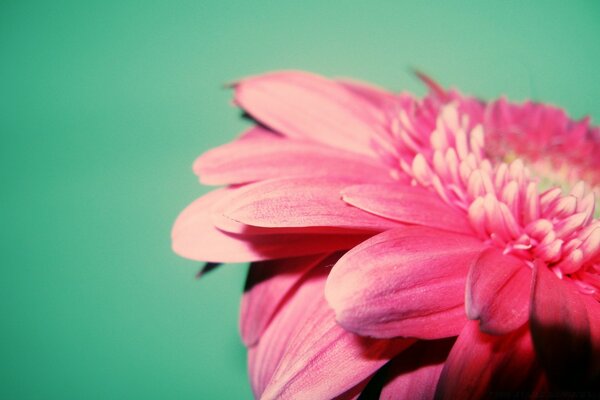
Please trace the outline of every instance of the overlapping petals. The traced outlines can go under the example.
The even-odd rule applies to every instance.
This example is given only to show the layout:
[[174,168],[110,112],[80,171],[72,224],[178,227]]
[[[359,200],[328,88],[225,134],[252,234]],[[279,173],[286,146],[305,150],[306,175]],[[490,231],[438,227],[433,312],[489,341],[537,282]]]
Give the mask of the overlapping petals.
[[193,165],[202,183],[225,186],[200,197],[181,213],[173,229],[173,249],[184,257],[210,262],[252,262],[241,306],[240,330],[248,348],[250,378],[256,398],[355,398],[362,393],[383,398],[483,398],[517,391],[535,396],[554,391],[598,390],[600,379],[600,223],[595,217],[600,172],[600,131],[585,120],[572,122],[562,110],[537,103],[512,104],[503,99],[488,103],[447,90],[423,76],[432,93],[420,100],[406,93],[396,94],[359,82],[337,81],[298,71],[284,71],[247,78],[235,83],[235,103],[258,123],[234,141],[203,154]]

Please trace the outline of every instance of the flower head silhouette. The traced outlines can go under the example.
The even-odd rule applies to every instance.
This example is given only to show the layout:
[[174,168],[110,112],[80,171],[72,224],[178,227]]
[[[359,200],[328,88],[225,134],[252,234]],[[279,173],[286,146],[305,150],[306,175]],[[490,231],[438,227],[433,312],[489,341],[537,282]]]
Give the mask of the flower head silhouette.
[[211,262],[252,262],[241,306],[241,334],[249,350],[250,379],[256,398],[288,398],[484,398],[492,393],[518,391],[535,395],[551,391],[597,390],[600,376],[600,221],[594,218],[600,178],[600,131],[585,119],[576,123],[557,107],[528,102],[517,105],[502,99],[488,103],[444,89],[424,76],[431,92],[421,100],[407,93],[393,94],[360,82],[331,80],[303,72],[284,71],[244,79],[234,85],[235,101],[257,124],[233,142],[204,153],[193,166],[204,184],[225,186],[197,199],[178,218],[173,229],[173,248],[184,257]]

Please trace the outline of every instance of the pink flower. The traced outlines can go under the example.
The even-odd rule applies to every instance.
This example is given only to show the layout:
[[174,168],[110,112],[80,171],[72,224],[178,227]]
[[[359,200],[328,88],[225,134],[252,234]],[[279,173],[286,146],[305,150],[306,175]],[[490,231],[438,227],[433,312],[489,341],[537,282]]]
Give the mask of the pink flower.
[[280,72],[244,79],[235,85],[235,102],[259,124],[231,143],[205,153],[193,165],[203,184],[226,185],[200,198],[181,213],[173,229],[173,248],[184,257],[211,262],[252,262],[242,303],[240,326],[243,340],[249,348],[249,372],[255,396],[262,398],[355,398],[360,394],[390,398],[478,398],[515,391],[536,394],[552,391],[596,390],[600,379],[600,222],[594,216],[598,188],[600,133],[586,121],[572,122],[560,109],[533,103],[518,105],[501,100],[487,104],[442,88],[426,78],[432,93],[420,101],[409,94],[396,95],[364,84],[331,80],[301,72]]

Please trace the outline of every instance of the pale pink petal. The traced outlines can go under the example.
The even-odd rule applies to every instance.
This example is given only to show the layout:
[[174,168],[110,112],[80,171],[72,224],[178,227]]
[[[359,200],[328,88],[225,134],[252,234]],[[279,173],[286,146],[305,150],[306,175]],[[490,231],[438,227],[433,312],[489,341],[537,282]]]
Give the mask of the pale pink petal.
[[235,85],[235,102],[257,120],[269,127],[290,137],[308,139],[334,147],[342,148],[353,152],[375,156],[370,143],[378,132],[374,125],[383,121],[383,117],[377,108],[360,97],[354,95],[337,83],[319,76],[303,72],[287,71],[262,75],[243,79]]
[[544,263],[536,262],[534,270],[534,284],[532,288],[531,307],[531,330],[537,355],[548,376],[549,380],[558,388],[564,390],[570,390],[583,387],[590,383],[589,378],[593,364],[597,364],[593,357],[599,355],[593,353],[594,348],[590,323],[590,317],[584,296],[578,291],[573,283],[566,281],[561,281]]
[[298,289],[272,321],[258,344],[250,349],[249,360],[250,377],[255,396],[264,399],[330,399],[342,394],[346,394],[371,375],[391,358],[414,342],[409,339],[379,340],[360,337],[346,331],[335,323],[334,315],[323,298],[323,291],[327,272],[325,268],[315,268],[303,281]]
[[467,320],[464,310],[464,288],[469,268],[483,249],[483,244],[478,240],[469,236],[423,227],[403,227],[382,233],[368,240],[346,253],[334,267],[328,279],[325,295],[329,303],[335,311],[337,319],[346,329],[362,335],[385,338],[400,336],[434,339],[458,335]]
[[250,266],[240,308],[240,330],[242,339],[245,345],[249,347],[255,345],[288,294],[303,276],[323,260],[327,255],[315,255],[301,257],[254,262]]
[[479,331],[477,321],[471,321],[465,327],[458,338],[451,351],[441,374],[436,392],[436,399],[458,399],[462,400],[492,398],[496,394],[509,394],[515,391],[526,394],[533,391],[540,377],[541,371],[536,363],[529,330],[525,327],[506,335],[498,336],[487,335]]
[[238,136],[237,140],[256,139],[269,139],[282,138],[282,135],[263,126],[256,125],[251,127],[243,132]]
[[527,322],[529,310],[529,299],[532,275],[529,267],[522,261],[512,256],[503,254],[499,249],[492,248],[485,251],[470,269],[466,286],[466,311],[469,319],[480,319],[480,329],[486,333],[500,335],[515,330]]
[[454,341],[452,338],[438,341],[420,341],[393,359],[386,368],[388,377],[381,392],[380,400],[408,399],[415,400],[429,400],[434,398],[436,387],[446,359]]
[[219,205],[221,200],[227,199],[231,194],[226,190],[221,189],[206,194],[192,203],[179,215],[172,229],[172,247],[175,252],[184,257],[202,261],[223,262],[244,262],[316,254],[350,248],[364,240],[365,236],[355,235],[283,234],[248,236],[227,233],[213,226],[212,215],[215,210],[214,205]]
[[342,191],[343,200],[352,205],[379,216],[410,224],[421,225],[461,233],[473,233],[466,214],[452,207],[442,201],[436,194],[421,188],[396,183],[392,184],[367,184],[348,187]]
[[366,180],[391,180],[389,172],[380,164],[367,157],[324,146],[313,142],[294,140],[274,136],[270,138],[249,138],[238,140],[211,150],[199,157],[194,164],[194,172],[199,175],[201,183],[212,185],[233,184],[251,182],[261,180],[294,176],[314,176],[323,175],[333,177],[346,177],[352,179],[362,177]]
[[234,221],[247,225],[272,228],[332,227],[323,231],[337,231],[349,229],[367,231],[380,231],[401,225],[397,222],[378,217],[347,204],[341,199],[340,191],[348,185],[354,183],[343,179],[322,177],[318,178],[298,177],[269,180],[248,185],[240,189],[235,197],[231,198],[223,214]]
[[348,90],[375,105],[376,107],[384,109],[398,103],[398,95],[397,95],[386,90],[371,84],[351,79],[342,78],[337,80],[338,83]]

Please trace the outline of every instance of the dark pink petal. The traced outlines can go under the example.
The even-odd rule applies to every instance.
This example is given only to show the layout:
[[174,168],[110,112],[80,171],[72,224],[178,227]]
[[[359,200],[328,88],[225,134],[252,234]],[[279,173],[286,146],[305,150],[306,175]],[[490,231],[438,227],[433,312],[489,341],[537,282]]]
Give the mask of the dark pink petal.
[[249,347],[255,345],[288,294],[303,276],[323,260],[327,255],[316,255],[300,257],[265,261],[252,263],[250,266],[240,308],[240,330],[242,339],[245,345]]
[[591,339],[592,341],[591,364],[587,376],[587,382],[591,383],[590,386],[591,389],[600,390],[600,304],[597,300],[590,296],[585,296],[584,300],[586,307],[590,324]]
[[391,184],[367,184],[348,187],[342,191],[343,200],[352,205],[379,216],[410,224],[421,225],[461,233],[473,233],[466,214],[445,204],[436,194],[424,189],[396,183]]
[[465,303],[467,315],[470,319],[480,319],[480,329],[486,333],[500,335],[515,330],[527,322],[529,310],[529,301],[532,276],[530,268],[522,261],[510,255],[503,255],[501,251],[494,247],[485,251],[473,265],[470,270],[467,278]]
[[378,109],[368,102],[353,94],[337,83],[319,76],[302,72],[288,71],[262,75],[245,79],[235,84],[235,102],[260,122],[276,131],[291,137],[308,139],[354,152],[375,156],[370,144],[373,137],[379,133],[375,125],[383,122],[383,117]]
[[492,398],[496,395],[505,396],[517,391],[527,394],[533,392],[539,379],[541,371],[536,363],[529,330],[525,327],[506,335],[498,336],[488,335],[480,332],[477,321],[471,321],[463,329],[451,351],[441,374],[436,392],[436,399],[458,399],[462,400]]
[[228,233],[214,227],[212,214],[219,211],[217,206],[231,195],[229,191],[221,189],[206,194],[192,203],[179,215],[172,229],[172,242],[173,250],[181,256],[201,261],[222,262],[244,262],[316,254],[350,248],[364,240],[365,236],[355,235],[284,234],[249,236]]
[[532,289],[531,306],[531,329],[535,347],[539,359],[545,369],[551,385],[563,390],[572,390],[584,387],[591,384],[590,377],[599,372],[594,370],[594,365],[598,365],[597,358],[600,354],[592,352],[598,345],[592,343],[592,332],[590,317],[594,320],[593,323],[597,326],[598,313],[594,316],[589,314],[585,295],[579,292],[572,282],[559,279],[544,263],[536,262],[534,270],[534,284]]
[[382,400],[410,399],[415,400],[428,400],[433,399],[439,378],[454,340],[445,339],[437,341],[420,341],[394,358],[386,368],[388,378],[383,387],[380,398]]
[[334,267],[328,279],[325,295],[331,307],[335,310],[337,319],[346,329],[362,335],[385,338],[400,336],[434,339],[458,335],[467,320],[464,311],[464,288],[469,268],[483,249],[483,244],[473,237],[422,227],[403,227],[384,232],[368,240],[346,253]]
[[391,180],[388,170],[371,159],[360,155],[328,147],[312,142],[289,139],[273,136],[272,137],[248,138],[238,140],[211,150],[199,157],[194,164],[194,172],[199,175],[201,183],[212,185],[235,184],[268,179],[296,176],[314,176],[323,175],[333,177],[343,177],[354,179],[361,176],[365,180]]
[[426,74],[418,70],[413,71],[417,77],[428,87],[431,93],[444,102],[450,100],[449,93],[441,85]]
[[269,180],[248,185],[240,189],[235,197],[231,198],[223,214],[234,221],[247,225],[272,228],[330,227],[334,229],[325,231],[338,231],[347,229],[369,231],[379,231],[401,225],[394,221],[378,217],[346,204],[341,198],[340,191],[346,186],[353,183],[337,178],[321,178],[298,177]]
[[414,342],[409,339],[379,340],[360,337],[346,331],[335,323],[334,315],[323,298],[323,292],[327,270],[316,268],[307,276],[297,290],[269,325],[259,343],[250,349],[249,358],[249,367],[252,386],[256,397],[264,399],[330,399],[342,394],[352,393],[352,389],[371,375],[391,358]]

